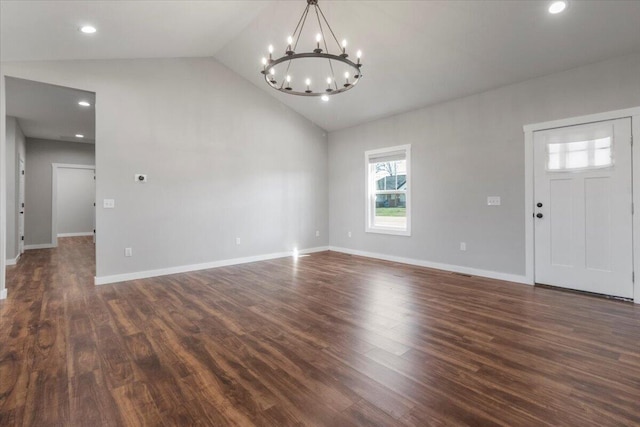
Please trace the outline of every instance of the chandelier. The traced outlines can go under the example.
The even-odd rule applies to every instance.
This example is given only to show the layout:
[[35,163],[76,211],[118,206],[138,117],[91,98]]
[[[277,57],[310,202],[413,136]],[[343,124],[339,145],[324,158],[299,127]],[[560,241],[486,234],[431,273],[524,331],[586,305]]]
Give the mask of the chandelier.
[[[287,45],[283,57],[273,58],[274,49],[272,44],[268,48],[269,56],[262,58],[262,73],[267,84],[274,89],[287,94],[306,96],[320,96],[323,101],[329,101],[329,95],[335,95],[351,89],[358,83],[362,76],[360,71],[361,65],[361,51],[357,51],[355,63],[349,59],[346,40],[339,42],[318,4],[318,0],[307,0],[307,4],[293,32],[287,39]],[[318,21],[318,32],[315,39],[315,49],[307,52],[296,52],[307,18]],[[330,52],[329,47],[335,41],[337,47],[335,53]],[[323,22],[331,38],[328,45]],[[313,73],[314,81],[309,77]]]

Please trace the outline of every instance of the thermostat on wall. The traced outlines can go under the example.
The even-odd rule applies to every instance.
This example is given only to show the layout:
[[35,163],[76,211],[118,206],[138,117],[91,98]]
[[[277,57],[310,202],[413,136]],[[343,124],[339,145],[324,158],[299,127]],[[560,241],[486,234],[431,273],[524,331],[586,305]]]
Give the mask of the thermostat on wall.
[[145,174],[135,174],[134,176],[134,180],[137,182],[142,183],[146,183],[147,181],[147,175]]

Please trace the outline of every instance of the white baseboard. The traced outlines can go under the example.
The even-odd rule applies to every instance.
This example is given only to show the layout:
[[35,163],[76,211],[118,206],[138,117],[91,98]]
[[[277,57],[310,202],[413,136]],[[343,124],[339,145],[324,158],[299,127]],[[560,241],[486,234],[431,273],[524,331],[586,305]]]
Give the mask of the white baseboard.
[[7,289],[4,289],[0,290],[0,300],[6,299],[7,297]]
[[21,255],[22,254],[18,254],[15,258],[9,259],[7,259],[5,265],[9,266],[14,265],[16,265]]
[[44,249],[55,248],[55,245],[54,245],[50,243],[45,243],[47,244],[37,244],[25,245],[24,249],[27,250],[40,249]]
[[348,254],[378,259],[406,264],[419,266],[448,271],[501,280],[525,284],[533,285],[524,275],[520,275],[484,270],[468,267],[440,263],[388,255],[357,250],[347,248],[330,246],[328,250]]
[[[246,257],[216,261],[204,263],[178,266],[166,268],[136,272],[104,276],[94,278],[95,285],[101,285],[120,282],[161,276],[222,267],[248,263],[292,256],[294,252],[280,252],[275,253]],[[299,255],[325,251],[329,250],[328,246],[298,250]]]
[[93,232],[91,231],[89,232],[85,232],[65,233],[61,233],[57,234],[58,239],[59,238],[64,237],[71,237],[88,236],[92,236],[93,234]]

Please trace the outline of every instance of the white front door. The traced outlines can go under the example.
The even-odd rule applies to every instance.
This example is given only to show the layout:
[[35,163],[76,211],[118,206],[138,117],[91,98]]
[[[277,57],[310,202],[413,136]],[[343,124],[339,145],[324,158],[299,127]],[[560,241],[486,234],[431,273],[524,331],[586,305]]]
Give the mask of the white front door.
[[25,162],[21,157],[19,160],[19,193],[19,203],[18,232],[19,254],[24,253],[24,235],[25,213]]
[[625,118],[608,121],[534,132],[535,238],[535,282],[543,284],[633,299],[632,204],[632,173],[631,118]]

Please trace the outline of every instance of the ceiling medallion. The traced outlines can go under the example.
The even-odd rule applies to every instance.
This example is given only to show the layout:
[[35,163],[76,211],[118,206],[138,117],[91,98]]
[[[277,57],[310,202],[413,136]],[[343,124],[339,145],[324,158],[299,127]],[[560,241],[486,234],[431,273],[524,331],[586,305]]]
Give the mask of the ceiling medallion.
[[[361,70],[361,50],[356,53],[356,63],[348,59],[346,40],[339,42],[318,4],[318,0],[307,0],[307,4],[292,35],[288,37],[285,53],[282,57],[274,59],[273,54],[274,50],[272,45],[268,46],[269,56],[262,59],[263,68],[261,72],[269,86],[283,93],[304,96],[320,96],[325,101],[329,99],[328,95],[335,95],[353,89],[362,77]],[[296,52],[307,19],[311,13],[310,19],[314,20],[314,14],[318,24],[318,32],[315,39],[315,49],[309,52]],[[337,46],[337,55],[330,52],[322,21],[332,39],[329,43],[335,42]],[[306,61],[306,68],[295,66]],[[307,74],[294,76],[294,73]],[[313,73],[314,81],[309,77]],[[313,60],[313,64],[308,63]]]

